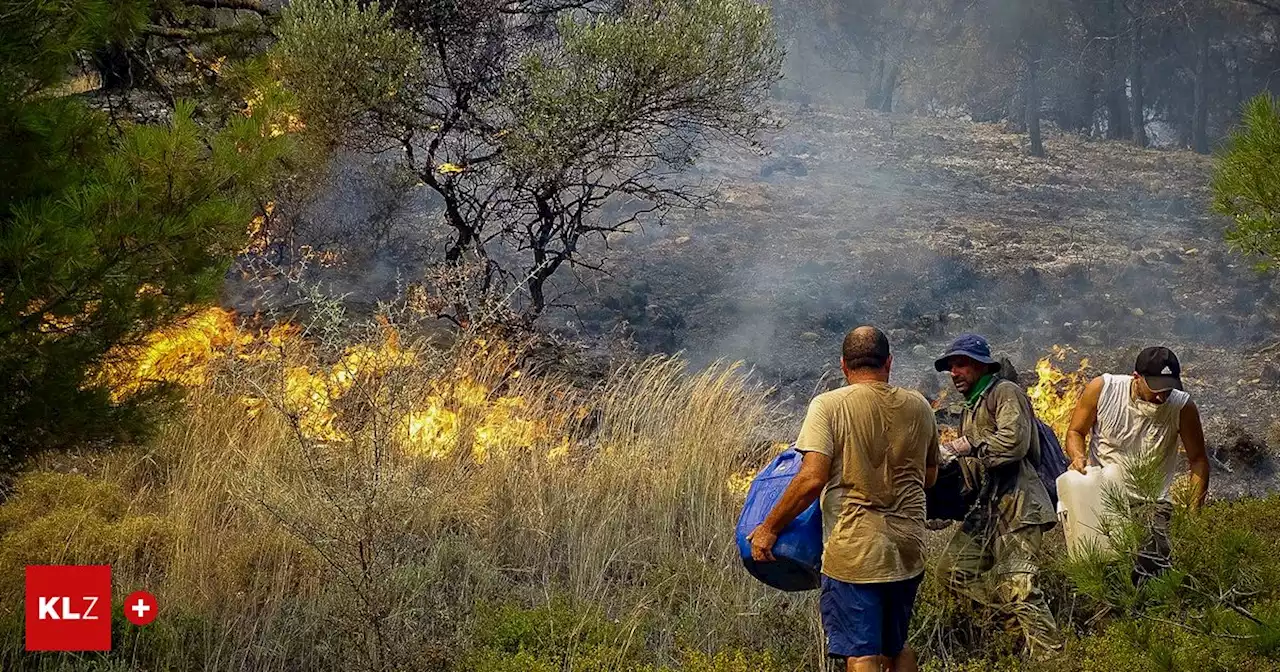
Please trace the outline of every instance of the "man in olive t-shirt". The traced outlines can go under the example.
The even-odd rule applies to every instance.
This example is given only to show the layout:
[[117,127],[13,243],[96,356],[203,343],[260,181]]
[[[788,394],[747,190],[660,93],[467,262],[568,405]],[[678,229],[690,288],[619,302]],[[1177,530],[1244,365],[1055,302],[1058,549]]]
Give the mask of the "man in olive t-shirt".
[[755,560],[768,561],[778,533],[822,493],[824,541],[821,611],[830,656],[845,659],[848,671],[879,670],[883,664],[901,672],[916,671],[915,656],[906,645],[907,628],[924,567],[925,489],[934,483],[939,457],[939,439],[932,407],[919,393],[891,386],[887,383],[892,362],[887,337],[875,327],[859,327],[845,336],[841,366],[849,385],[816,397],[810,405],[795,448],[805,454],[801,469],[763,524],[750,535]]

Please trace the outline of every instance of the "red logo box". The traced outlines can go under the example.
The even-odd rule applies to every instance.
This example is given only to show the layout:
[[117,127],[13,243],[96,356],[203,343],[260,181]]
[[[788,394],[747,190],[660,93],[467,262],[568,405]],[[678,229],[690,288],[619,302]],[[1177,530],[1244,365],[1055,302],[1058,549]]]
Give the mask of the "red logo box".
[[109,651],[111,647],[111,570],[109,565],[58,566],[40,566],[28,565],[25,574],[25,618],[27,651]]

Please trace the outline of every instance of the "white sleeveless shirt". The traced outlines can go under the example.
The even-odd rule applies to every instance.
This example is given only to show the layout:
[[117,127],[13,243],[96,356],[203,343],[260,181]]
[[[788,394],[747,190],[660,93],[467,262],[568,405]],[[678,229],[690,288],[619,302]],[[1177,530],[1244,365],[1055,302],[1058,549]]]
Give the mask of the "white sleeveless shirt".
[[1091,443],[1090,463],[1107,467],[1117,467],[1122,474],[1129,462],[1160,459],[1164,477],[1160,499],[1167,499],[1169,488],[1177,473],[1180,418],[1180,412],[1190,399],[1189,394],[1181,390],[1173,390],[1164,404],[1146,402],[1133,396],[1131,385],[1133,376],[1104,374]]

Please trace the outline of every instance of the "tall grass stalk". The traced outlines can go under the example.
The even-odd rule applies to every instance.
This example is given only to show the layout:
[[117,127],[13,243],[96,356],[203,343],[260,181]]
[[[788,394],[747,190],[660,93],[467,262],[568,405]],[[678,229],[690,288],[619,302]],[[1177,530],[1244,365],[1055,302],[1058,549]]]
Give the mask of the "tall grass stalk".
[[[772,413],[761,390],[733,363],[690,373],[679,358],[660,357],[621,366],[592,390],[574,386],[554,375],[512,375],[520,345],[462,338],[450,348],[396,344],[413,362],[389,367],[351,362],[351,342],[229,366],[217,380],[186,395],[185,414],[172,420],[149,447],[114,453],[86,475],[47,475],[58,496],[33,496],[20,488],[6,508],[27,504],[26,519],[5,519],[3,534],[72,509],[89,516],[95,502],[108,494],[121,502],[103,517],[119,538],[101,545],[74,534],[3,551],[12,566],[70,560],[112,563],[118,595],[140,587],[157,594],[163,613],[147,642],[131,641],[157,668],[282,670],[337,666],[374,670],[438,669],[459,664],[488,608],[504,604],[565,606],[583,629],[596,620],[617,621],[617,656],[676,662],[683,651],[750,646],[785,632],[802,652],[815,644],[816,616],[809,601],[772,592],[745,576],[737,559],[732,533],[743,494],[730,488],[730,478],[770,457],[751,435]],[[343,440],[320,440],[309,429],[308,409],[297,402],[300,367],[353,383],[318,392]],[[449,430],[415,441],[405,431],[405,417],[428,407],[454,414]],[[156,522],[160,542],[140,546],[123,528],[142,518]],[[21,604],[20,574],[7,572],[3,605]],[[22,643],[7,640],[0,661],[17,661]],[[377,351],[386,335],[373,330],[358,345]],[[259,399],[256,415],[246,412],[246,398]]]

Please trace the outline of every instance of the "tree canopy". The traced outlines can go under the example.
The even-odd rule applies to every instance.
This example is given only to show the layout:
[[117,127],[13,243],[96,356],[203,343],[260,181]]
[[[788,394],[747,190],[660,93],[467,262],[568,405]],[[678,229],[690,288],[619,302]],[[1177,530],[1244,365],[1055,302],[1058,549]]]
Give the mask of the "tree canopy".
[[1206,152],[1236,124],[1242,103],[1259,91],[1270,90],[1280,59],[1280,3],[1263,0],[974,0],[801,0],[784,11],[812,13],[827,62],[835,68],[857,74],[865,88],[867,103],[881,110],[902,109],[967,113],[979,120],[1007,120],[1031,132],[1030,150],[1039,153],[1034,134],[1041,116],[1064,130],[1127,140],[1144,147],[1153,142]]
[[1233,219],[1234,226],[1227,233],[1228,242],[1242,251],[1260,258],[1262,265],[1272,267],[1280,260],[1280,108],[1275,98],[1269,95],[1258,95],[1244,108],[1242,124],[1231,136],[1227,147],[1217,161],[1213,185],[1215,210]]
[[48,0],[0,13],[0,171],[7,178],[0,182],[0,378],[8,384],[0,410],[0,461],[11,462],[37,449],[106,437],[141,426],[135,422],[146,398],[118,404],[92,377],[113,349],[130,345],[152,329],[214,298],[230,260],[244,244],[246,228],[265,190],[274,182],[293,151],[293,139],[273,131],[280,112],[268,104],[221,119],[200,111],[195,104],[178,100],[170,107],[159,104],[161,123],[143,123],[115,115],[75,93],[71,83],[78,57],[97,50],[127,47],[142,35],[155,8],[149,3],[94,0]]
[[747,0],[655,0],[609,3],[554,0],[514,3],[486,0],[399,2],[389,7],[343,0],[299,0],[286,9],[272,56],[282,80],[298,98],[309,127],[328,134],[333,142],[374,152],[397,151],[405,169],[437,196],[439,221],[453,233],[444,257],[450,263],[478,262],[485,286],[524,287],[526,315],[535,316],[555,300],[546,293],[548,279],[565,266],[593,267],[584,247],[588,239],[627,229],[639,215],[697,203],[704,194],[674,179],[711,141],[749,141],[764,124],[764,104],[781,62],[768,9]]

